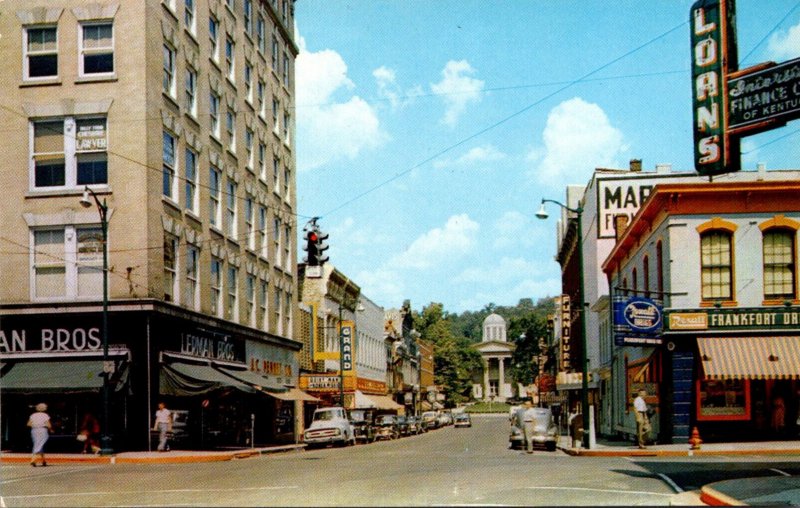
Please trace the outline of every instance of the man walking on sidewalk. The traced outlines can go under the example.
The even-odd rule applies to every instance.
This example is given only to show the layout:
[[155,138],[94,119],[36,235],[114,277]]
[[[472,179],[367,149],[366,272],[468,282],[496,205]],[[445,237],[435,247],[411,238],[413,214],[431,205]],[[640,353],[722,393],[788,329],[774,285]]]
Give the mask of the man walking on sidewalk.
[[639,448],[644,449],[646,446],[648,435],[650,431],[650,425],[647,405],[644,398],[647,394],[645,390],[640,390],[633,403],[634,407],[637,429],[637,441]]

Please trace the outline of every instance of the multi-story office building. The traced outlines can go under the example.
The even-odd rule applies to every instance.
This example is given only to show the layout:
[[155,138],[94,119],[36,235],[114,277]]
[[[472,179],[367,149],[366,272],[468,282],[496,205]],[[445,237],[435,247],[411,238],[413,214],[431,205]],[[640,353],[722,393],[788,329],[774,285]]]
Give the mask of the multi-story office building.
[[[162,399],[184,419],[187,439],[203,446],[263,443],[291,436],[294,407],[290,387],[297,381],[300,343],[295,338],[296,277],[294,103],[294,62],[298,51],[293,34],[293,0],[137,0],[88,2],[81,0],[11,0],[0,3],[0,55],[6,63],[0,75],[2,137],[0,141],[0,187],[4,189],[0,239],[0,353],[2,357],[2,447],[24,445],[25,419],[32,403],[49,402],[57,436],[74,436],[83,412],[109,413],[107,431],[118,447],[147,448],[155,404]],[[101,395],[105,369],[112,392],[105,403]],[[108,260],[106,299],[103,290],[103,251]],[[103,301],[107,301],[107,335],[103,333]]]

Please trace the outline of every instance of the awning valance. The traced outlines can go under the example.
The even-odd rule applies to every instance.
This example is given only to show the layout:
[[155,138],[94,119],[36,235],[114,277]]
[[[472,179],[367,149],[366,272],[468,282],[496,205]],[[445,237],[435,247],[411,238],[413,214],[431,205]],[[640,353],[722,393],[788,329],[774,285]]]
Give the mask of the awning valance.
[[209,365],[178,362],[171,362],[161,365],[160,386],[160,392],[165,395],[176,395],[180,396],[191,395],[202,395],[218,389],[229,387],[248,393],[253,393],[257,391],[252,386],[223,373]]
[[252,386],[257,390],[268,392],[271,394],[277,393],[286,392],[287,388],[277,383],[270,379],[255,372],[247,370],[239,370],[223,367],[214,366],[214,368],[226,375],[236,380]]
[[697,338],[700,357],[706,379],[800,379],[800,337],[735,337],[731,338]]
[[[27,393],[52,392],[64,393],[91,392],[100,389],[103,385],[103,363],[102,358],[81,359],[80,357],[10,361],[4,359],[0,367],[0,389],[4,392]],[[114,370],[110,379],[111,387],[115,390],[121,390],[127,381],[129,363],[120,356],[114,359]]]
[[397,410],[404,409],[404,406],[397,403],[388,396],[374,395],[364,395],[373,402],[375,409],[392,410]]
[[290,401],[295,401],[297,400],[307,402],[320,402],[321,399],[314,397],[307,393],[299,389],[295,388],[289,388],[287,391],[279,393],[280,392],[269,393],[274,397],[281,400]]

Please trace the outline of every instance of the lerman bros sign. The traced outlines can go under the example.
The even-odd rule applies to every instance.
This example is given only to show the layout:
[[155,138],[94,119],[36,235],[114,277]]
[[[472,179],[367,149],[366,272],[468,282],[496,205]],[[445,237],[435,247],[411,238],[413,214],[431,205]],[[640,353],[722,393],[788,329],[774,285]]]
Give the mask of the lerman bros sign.
[[800,118],[800,58],[780,64],[769,62],[738,71],[734,0],[698,0],[691,8],[692,83],[694,116],[694,146],[695,168],[699,174],[709,176],[738,171],[740,167],[740,137],[782,126],[791,119]]

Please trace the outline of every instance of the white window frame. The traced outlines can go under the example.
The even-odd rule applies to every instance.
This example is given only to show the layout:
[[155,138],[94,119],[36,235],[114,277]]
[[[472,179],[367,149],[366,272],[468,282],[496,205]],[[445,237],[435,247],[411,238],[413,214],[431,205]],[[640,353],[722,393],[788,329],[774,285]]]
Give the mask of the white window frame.
[[225,310],[225,317],[232,321],[238,321],[239,317],[238,292],[238,268],[232,265],[228,265],[226,272],[226,292],[227,294]]
[[283,139],[284,143],[288,146],[290,144],[291,136],[290,137],[291,116],[288,111],[284,111],[283,116]]
[[251,251],[255,251],[255,237],[254,222],[255,216],[254,209],[255,211],[254,199],[252,195],[247,195],[245,199],[244,213],[245,229],[245,244],[247,249]]
[[[91,115],[84,117],[67,117],[39,118],[29,121],[29,188],[33,191],[55,190],[81,188],[86,185],[99,186],[107,186],[109,174],[108,163],[108,123],[106,115]],[[36,124],[60,123],[62,127],[63,142],[61,151],[55,152],[36,152]],[[79,183],[79,159],[83,156],[91,156],[91,154],[105,154],[106,164],[106,182],[85,182]],[[47,160],[49,159],[63,159],[63,185],[41,186],[36,186],[36,176],[37,160]],[[98,137],[89,133],[85,139],[86,147],[82,146],[83,138],[79,132],[79,124],[98,120],[103,122],[103,136]]]
[[[84,22],[80,23],[78,29],[79,33],[78,40],[79,56],[78,54],[79,76],[84,77],[96,77],[113,76],[116,70],[115,53],[115,32],[113,20],[96,20],[98,21]],[[103,47],[89,48],[85,48],[85,29],[91,27],[103,26],[106,25],[111,25],[111,45]],[[86,72],[84,60],[86,56],[105,54],[111,52],[112,70],[104,72]]]
[[245,136],[246,168],[253,171],[254,167],[254,148],[255,132],[248,127],[245,131]]
[[253,5],[252,0],[243,0],[243,18],[244,30],[246,34],[252,37],[253,31]]
[[268,303],[269,295],[269,285],[268,281],[264,279],[259,279],[259,310],[261,317],[261,326],[263,330],[268,331],[270,322],[269,317],[269,307]]
[[192,35],[196,36],[196,10],[195,0],[184,0],[184,23],[185,27]]
[[176,98],[176,73],[177,67],[176,63],[177,55],[177,51],[169,44],[165,42],[163,45],[163,67],[162,88],[162,92],[174,99]]
[[290,85],[289,66],[289,59],[288,55],[284,50],[283,55],[283,64],[282,68],[283,84],[288,89]]
[[209,19],[209,36],[211,48],[211,59],[217,64],[219,64],[220,56],[220,46],[219,42],[220,26],[219,20],[210,14]]
[[187,64],[185,72],[185,105],[187,113],[195,119],[197,116],[197,71]]
[[256,277],[252,274],[247,274],[246,279],[246,320],[248,325],[254,327],[256,323],[256,304],[255,300],[256,296],[255,293]]
[[185,290],[183,294],[185,306],[193,310],[199,310],[199,286],[198,281],[200,256],[198,247],[188,243],[186,247],[185,280]]
[[198,182],[198,153],[190,147],[186,147],[184,161],[184,176],[185,180],[184,187],[185,196],[184,201],[185,209],[196,215],[198,214],[198,206],[199,198],[197,190]]
[[238,227],[237,200],[236,194],[238,186],[234,180],[228,178],[226,186],[226,232],[230,240],[237,241]]
[[235,84],[235,57],[236,47],[235,41],[232,36],[226,34],[225,45],[226,76],[228,80]]
[[279,218],[275,217],[273,219],[273,232],[274,254],[275,256],[274,261],[274,265],[278,268],[282,267],[281,256],[282,251],[281,246],[281,222]]
[[[178,141],[177,136],[167,130],[163,130],[162,141],[162,195],[174,202],[177,202],[177,185],[178,179],[177,168],[179,167],[178,146]],[[171,143],[172,161],[168,161],[168,156],[167,147]],[[169,137],[170,143],[167,142]],[[170,187],[166,188],[167,184]]]
[[[23,53],[23,81],[42,81],[58,79],[59,75],[58,56],[58,30],[56,25],[32,25],[23,27],[23,41],[22,45]],[[34,30],[51,30],[55,31],[56,36],[55,43],[55,48],[51,48],[40,50],[30,50],[29,31]],[[43,57],[55,54],[56,60],[56,71],[54,75],[38,76],[31,76],[30,71],[31,67],[30,62],[30,58]]]
[[236,147],[236,113],[233,109],[228,108],[226,112],[226,130],[228,141],[228,150],[235,153]]
[[223,306],[222,305],[222,278],[223,264],[222,259],[212,256],[210,263],[210,268],[209,272],[210,280],[210,314],[217,317],[222,317]]
[[[179,281],[178,274],[180,273],[179,264],[179,241],[177,237],[169,233],[164,232],[163,258],[164,268],[164,279],[163,283],[164,295],[163,301],[177,304],[180,300],[179,295]],[[172,259],[168,259],[168,247],[172,252]],[[171,288],[171,292],[167,291]]]
[[253,103],[253,66],[249,61],[245,60],[244,71],[245,100],[252,105]]
[[268,215],[266,206],[260,204],[259,209],[258,231],[260,239],[259,246],[259,253],[264,259],[268,259],[269,246],[268,237]]
[[279,193],[280,175],[280,160],[277,156],[273,156],[273,190],[275,193]]
[[279,42],[276,34],[273,33],[271,40],[271,63],[273,72],[277,74],[278,70],[279,49]]
[[[30,229],[29,233],[30,243],[30,301],[92,300],[102,296],[102,236],[98,239],[96,248],[87,250],[87,259],[81,260],[79,241],[81,230],[93,231],[98,235],[102,235],[101,225],[62,225]],[[37,274],[38,270],[53,269],[63,269],[64,285],[64,293],[58,295],[38,296],[37,291],[39,287]],[[49,255],[42,251],[42,259],[37,261],[36,233],[48,232],[56,232],[62,236],[63,242],[57,252]],[[92,292],[81,294],[80,281],[80,268],[87,268],[90,272],[95,271],[99,280],[95,282],[98,288],[96,293]]]
[[282,291],[275,285],[274,298],[274,307],[273,309],[276,327],[274,332],[279,335],[283,335],[283,325],[282,314],[283,310],[282,305]]
[[272,104],[273,133],[279,136],[280,130],[280,120],[279,116],[280,112],[280,103],[278,99],[273,97]]
[[291,231],[291,227],[289,224],[285,224],[284,227],[284,256],[285,266],[287,270],[290,270],[292,266],[291,253],[291,244],[290,240],[292,232]]
[[221,211],[222,205],[221,201],[222,181],[222,174],[219,169],[212,165],[209,170],[209,219],[211,227],[222,230],[221,219]]
[[209,126],[211,135],[218,140],[220,139],[220,123],[219,112],[221,97],[216,92],[212,91],[209,94],[209,119],[210,123]]
[[257,83],[257,106],[258,114],[262,119],[266,120],[266,85],[265,80],[259,79]]
[[266,143],[259,142],[258,155],[258,173],[259,177],[262,181],[266,182],[267,176],[266,157],[267,151],[267,147]]
[[264,55],[266,48],[266,23],[265,19],[263,15],[259,14],[257,18],[256,29],[256,44],[258,52]]

